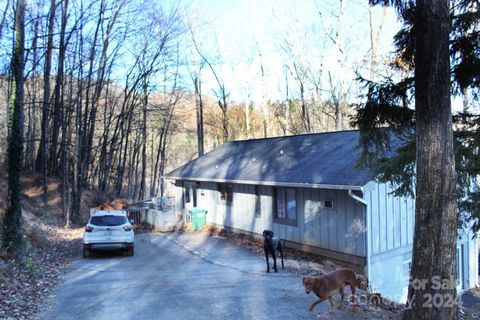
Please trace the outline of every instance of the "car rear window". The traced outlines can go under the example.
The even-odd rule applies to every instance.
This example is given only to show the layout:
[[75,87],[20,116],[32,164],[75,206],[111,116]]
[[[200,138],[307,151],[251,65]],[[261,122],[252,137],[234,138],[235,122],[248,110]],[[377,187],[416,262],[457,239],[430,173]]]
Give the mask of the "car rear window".
[[124,216],[120,216],[107,215],[103,216],[95,216],[91,218],[90,223],[90,224],[98,226],[118,226],[123,224],[126,223],[126,217]]

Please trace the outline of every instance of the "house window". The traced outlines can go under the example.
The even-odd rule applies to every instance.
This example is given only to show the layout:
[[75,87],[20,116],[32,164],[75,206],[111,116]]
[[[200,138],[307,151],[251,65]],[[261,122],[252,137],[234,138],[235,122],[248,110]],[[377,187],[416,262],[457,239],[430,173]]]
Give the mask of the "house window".
[[274,188],[274,210],[275,218],[276,222],[287,224],[297,225],[296,199],[296,190],[288,188]]
[[217,184],[218,196],[218,202],[220,203],[224,203],[228,205],[230,205],[233,201],[233,185],[229,184]]
[[260,188],[259,186],[255,186],[255,217],[260,218],[261,216],[261,203]]
[[188,185],[185,185],[184,187],[185,203],[190,203],[190,194]]
[[324,203],[324,207],[330,209],[334,209],[334,201],[332,200],[325,200]]

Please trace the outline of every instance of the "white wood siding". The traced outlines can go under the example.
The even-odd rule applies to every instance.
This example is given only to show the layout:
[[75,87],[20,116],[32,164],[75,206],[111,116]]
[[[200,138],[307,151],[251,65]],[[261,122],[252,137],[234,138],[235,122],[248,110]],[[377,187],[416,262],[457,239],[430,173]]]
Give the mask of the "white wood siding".
[[[347,191],[319,189],[298,189],[297,193],[298,225],[298,234],[294,231],[290,240],[344,253],[360,256],[365,256],[365,246],[366,242],[365,231],[365,210],[362,204],[349,197]],[[334,208],[324,208],[323,204],[325,200],[333,200],[334,204]]]
[[415,200],[410,197],[394,197],[391,193],[393,190],[390,184],[370,182],[364,187],[364,198],[369,204],[367,208],[370,220],[370,235],[369,254],[372,255],[403,247],[413,243],[414,215],[415,209]]
[[[272,201],[273,187],[259,186],[261,210],[261,217],[255,217],[255,185],[233,184],[233,200],[230,206],[218,201],[217,184],[203,182],[198,185],[197,195],[198,207],[208,209],[207,222],[255,233],[261,234],[265,229],[273,230],[275,234],[284,239],[291,241],[358,256],[365,256],[365,210],[363,205],[349,197],[346,191],[300,188],[296,189],[297,205],[297,225],[290,225],[274,222],[273,205]],[[326,200],[334,200],[334,209],[323,208],[322,204]]]
[[[261,217],[255,217],[255,185],[233,185],[233,200],[230,206],[218,201],[217,183],[202,182],[197,185],[197,206],[208,210],[206,222],[259,234],[265,229],[273,230],[275,234],[284,239],[294,242],[356,256],[364,257],[368,254],[369,281],[372,289],[395,301],[405,301],[408,284],[405,269],[411,259],[411,254],[413,239],[415,203],[414,199],[407,197],[395,197],[390,194],[392,190],[391,185],[369,182],[364,188],[363,198],[368,202],[367,207],[348,196],[347,191],[336,190],[296,188],[297,206],[297,225],[287,225],[275,222],[273,218],[272,187],[266,186],[259,186],[261,210]],[[477,281],[478,265],[478,241],[471,239],[472,234],[466,232],[459,237],[458,245],[463,245],[464,249],[463,264],[464,288],[474,287]],[[176,182],[175,194],[177,214],[183,214],[183,189],[180,182]],[[366,214],[369,220],[370,243],[366,244]],[[324,208],[322,204],[326,200],[334,200],[334,209]]]

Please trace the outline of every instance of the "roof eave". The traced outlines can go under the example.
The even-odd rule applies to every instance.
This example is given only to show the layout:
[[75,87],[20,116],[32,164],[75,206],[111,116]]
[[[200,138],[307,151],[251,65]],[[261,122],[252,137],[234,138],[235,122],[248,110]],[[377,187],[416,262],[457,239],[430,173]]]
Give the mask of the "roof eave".
[[269,186],[288,187],[311,188],[327,189],[338,190],[342,190],[363,191],[363,186],[353,185],[345,185],[323,184],[301,183],[278,182],[270,181],[239,180],[223,179],[213,179],[193,177],[162,176],[164,178],[169,179],[191,181],[205,182],[224,183],[244,184]]

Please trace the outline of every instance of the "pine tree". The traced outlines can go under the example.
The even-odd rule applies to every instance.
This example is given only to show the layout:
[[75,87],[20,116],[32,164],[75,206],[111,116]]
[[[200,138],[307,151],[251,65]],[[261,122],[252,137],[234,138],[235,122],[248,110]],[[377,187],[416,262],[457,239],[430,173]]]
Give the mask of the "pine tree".
[[[397,54],[392,64],[393,68],[405,75],[399,82],[389,79],[379,84],[360,78],[369,90],[364,104],[359,107],[358,112],[352,123],[361,129],[360,146],[363,152],[360,165],[371,167],[382,181],[391,181],[396,187],[396,195],[416,195],[416,216],[411,279],[424,279],[428,281],[426,289],[409,288],[409,306],[404,315],[404,319],[453,319],[457,317],[455,305],[424,307],[425,297],[456,298],[455,286],[437,289],[432,286],[432,277],[437,276],[443,279],[454,279],[456,267],[456,245],[458,225],[471,220],[476,221],[473,229],[478,230],[479,196],[475,178],[480,173],[479,158],[480,137],[478,116],[467,113],[451,117],[451,93],[460,95],[472,88],[478,87],[480,72],[478,20],[479,16],[478,8],[471,0],[453,1],[425,1],[375,0],[373,4],[395,5],[405,25],[396,35]],[[402,146],[393,150],[390,139],[392,131],[401,139]],[[391,130],[380,129],[387,127]]]

